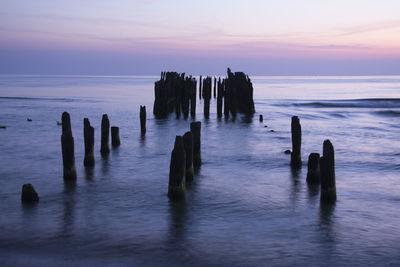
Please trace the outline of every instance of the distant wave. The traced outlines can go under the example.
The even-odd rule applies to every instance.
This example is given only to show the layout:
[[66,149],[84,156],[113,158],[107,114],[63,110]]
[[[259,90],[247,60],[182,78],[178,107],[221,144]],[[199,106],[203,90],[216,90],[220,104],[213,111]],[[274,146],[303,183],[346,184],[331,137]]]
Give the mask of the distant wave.
[[375,99],[362,99],[340,100],[326,100],[307,102],[292,103],[293,106],[303,107],[326,108],[384,108],[400,108],[400,98],[377,98]]
[[384,116],[395,117],[399,117],[400,115],[400,111],[392,110],[383,110],[375,112],[376,114]]

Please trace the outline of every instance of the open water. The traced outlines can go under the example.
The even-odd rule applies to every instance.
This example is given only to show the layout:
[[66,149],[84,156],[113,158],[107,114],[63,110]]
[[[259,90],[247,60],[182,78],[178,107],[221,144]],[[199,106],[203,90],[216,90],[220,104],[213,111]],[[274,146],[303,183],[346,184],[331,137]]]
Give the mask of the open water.
[[[238,116],[235,121],[216,118],[216,100],[212,99],[210,119],[204,120],[202,100],[197,102],[197,120],[202,121],[202,151],[203,165],[188,188],[185,202],[171,202],[167,197],[170,156],[176,135],[184,135],[192,120],[176,119],[174,113],[168,119],[156,120],[152,114],[155,77],[25,76],[0,76],[0,124],[8,127],[0,130],[0,258],[2,266],[243,266],[299,265],[308,266],[400,265],[400,76],[342,77],[252,77],[256,112],[253,120]],[[333,206],[320,204],[319,188],[306,185],[308,153],[321,152],[324,139],[330,139],[335,148],[337,201]],[[75,143],[75,154],[78,176],[76,184],[65,184],[62,177],[61,126],[57,125],[63,111],[70,112]],[[290,156],[282,152],[291,148],[290,119],[293,114],[299,116],[303,130],[302,152],[303,166],[299,172],[290,171]],[[121,147],[112,150],[106,161],[100,155],[100,125],[103,112],[108,114],[111,124],[120,127]],[[87,116],[95,130],[95,146],[96,166],[91,172],[84,169],[83,120]],[[23,183],[33,183],[41,199],[37,205],[22,205],[19,197]],[[140,136],[139,105],[147,105],[147,132],[144,138]],[[264,123],[258,121],[258,114],[264,114]]]

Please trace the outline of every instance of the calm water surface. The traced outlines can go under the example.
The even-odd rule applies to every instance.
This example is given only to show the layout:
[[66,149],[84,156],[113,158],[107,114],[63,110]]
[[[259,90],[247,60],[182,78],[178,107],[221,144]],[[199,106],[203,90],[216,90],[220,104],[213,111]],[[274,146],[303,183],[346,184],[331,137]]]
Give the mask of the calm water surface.
[[[154,82],[159,77],[17,76],[0,76],[0,125],[6,125],[8,129],[0,129],[0,257],[3,266],[96,266],[100,265],[157,266],[181,265],[200,266],[246,266],[301,265],[311,266],[400,265],[400,77],[253,77],[256,114],[253,119],[238,117],[235,121],[216,118],[216,101],[212,99],[210,119],[204,120],[202,100],[198,103],[196,120],[202,121],[202,150],[203,164],[194,181],[187,189],[186,201],[178,203],[170,202],[167,196],[170,155],[176,135],[184,135],[192,120],[176,119],[174,115],[158,121],[152,116]],[[338,202],[334,205],[322,205],[319,200],[319,188],[307,186],[306,179],[308,153],[322,151],[322,142],[329,137],[335,148]],[[76,184],[67,184],[63,182],[60,137],[62,128],[56,124],[64,110],[71,114],[78,178]],[[290,157],[282,152],[291,148],[290,119],[292,115],[300,116],[303,132],[302,151],[303,165],[300,171],[292,172],[289,165]],[[103,112],[108,114],[112,125],[120,126],[121,147],[112,150],[107,160],[100,157],[100,125]],[[84,169],[83,117],[88,117],[95,129],[95,145],[96,167],[91,171]],[[20,193],[23,183],[32,183],[41,197],[37,205],[21,205]],[[143,139],[140,134],[139,105],[147,106],[147,133]],[[258,122],[258,114],[264,114],[264,123]]]

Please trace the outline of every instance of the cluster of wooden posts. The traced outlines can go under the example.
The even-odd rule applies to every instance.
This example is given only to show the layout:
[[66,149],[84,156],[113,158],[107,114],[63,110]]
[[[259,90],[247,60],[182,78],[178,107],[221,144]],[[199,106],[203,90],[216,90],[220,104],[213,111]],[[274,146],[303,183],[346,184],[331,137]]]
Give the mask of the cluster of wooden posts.
[[[253,97],[253,86],[249,77],[242,72],[238,72],[232,73],[228,67],[227,73],[227,77],[222,79],[209,77],[204,78],[200,75],[199,88],[199,99],[203,99],[204,105],[204,117],[209,119],[210,109],[210,101],[212,97],[217,98],[217,115],[220,119],[223,113],[227,119],[230,115],[235,117],[238,112],[248,115],[252,115],[255,111]],[[188,117],[190,105],[190,114],[193,119],[196,114],[196,89],[197,83],[196,79],[191,76],[185,77],[185,73],[180,74],[175,72],[162,72],[160,81],[155,82],[155,98],[153,110],[154,115],[158,118],[163,118],[167,116],[175,110],[176,116],[178,119],[182,112],[185,119]]]
[[[323,144],[323,155],[321,158],[319,153],[311,153],[308,158],[308,169],[306,181],[311,184],[321,184],[321,201],[326,202],[335,202],[337,197],[336,194],[335,171],[334,148],[330,140],[325,140]],[[297,116],[293,116],[291,122],[292,150],[290,163],[292,168],[296,169],[300,168],[302,164],[301,155],[301,139],[302,137],[300,121]]]

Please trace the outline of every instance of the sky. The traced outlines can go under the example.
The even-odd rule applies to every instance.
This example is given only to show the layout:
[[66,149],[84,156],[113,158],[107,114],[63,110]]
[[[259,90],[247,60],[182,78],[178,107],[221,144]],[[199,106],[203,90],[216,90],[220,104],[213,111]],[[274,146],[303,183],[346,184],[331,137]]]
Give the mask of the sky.
[[263,0],[230,1],[220,0],[184,1],[180,0],[29,0],[0,0],[0,74],[133,75],[157,75],[162,71],[177,71],[195,75],[224,74],[227,67],[253,75],[400,75],[400,0],[301,0],[281,0],[277,1]]

